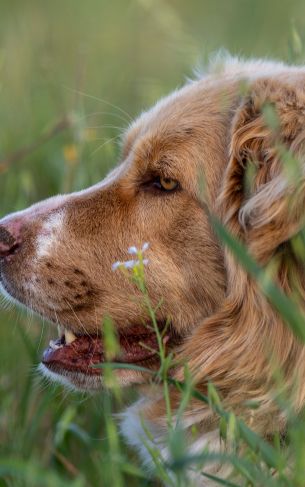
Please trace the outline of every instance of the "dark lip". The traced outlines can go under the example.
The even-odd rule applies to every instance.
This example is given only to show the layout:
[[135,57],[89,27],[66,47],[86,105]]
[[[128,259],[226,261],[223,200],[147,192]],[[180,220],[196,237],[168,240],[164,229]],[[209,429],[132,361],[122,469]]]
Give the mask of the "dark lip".
[[[71,344],[67,345],[61,337],[53,343],[53,349],[50,345],[43,353],[42,362],[48,368],[57,372],[78,372],[90,376],[96,376],[101,375],[101,369],[93,367],[106,361],[105,356],[103,341],[100,335],[90,335],[85,334],[77,337]],[[111,361],[115,363],[136,364],[154,361],[158,361],[159,357],[159,344],[156,332],[150,328],[146,328],[143,326],[132,326],[122,331],[118,334],[118,343],[120,347],[120,351]],[[177,342],[170,330],[162,335],[163,346],[168,347]]]

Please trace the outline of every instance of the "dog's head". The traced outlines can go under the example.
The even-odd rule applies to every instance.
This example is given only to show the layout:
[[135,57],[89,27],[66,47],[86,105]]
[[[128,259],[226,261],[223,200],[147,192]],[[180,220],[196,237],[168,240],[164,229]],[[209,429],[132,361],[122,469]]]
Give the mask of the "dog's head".
[[[221,73],[217,71],[187,85],[141,116],[129,129],[124,138],[121,164],[103,181],[84,191],[54,197],[0,220],[0,281],[3,292],[61,327],[61,338],[52,342],[43,357],[42,370],[50,376],[79,388],[96,389],[101,385],[101,371],[90,366],[104,361],[102,322],[107,317],[111,317],[116,329],[121,350],[115,360],[154,368],[158,366],[158,346],[149,315],[134,284],[121,272],[112,270],[116,261],[124,262],[133,258],[127,251],[132,245],[140,249],[146,241],[150,245],[145,251],[145,281],[152,305],[156,308],[157,325],[162,333],[168,320],[171,322],[162,336],[166,347],[174,350],[186,341],[188,354],[204,345],[197,342],[190,347],[191,335],[204,340],[197,332],[204,319],[212,315],[220,307],[234,280],[210,222],[210,213],[216,213],[226,221],[234,219],[231,230],[241,237],[242,217],[248,222],[259,218],[256,210],[267,211],[275,204],[274,193],[260,192],[260,187],[274,181],[280,174],[279,164],[272,152],[270,131],[261,113],[264,103],[273,103],[279,115],[282,141],[291,147],[303,128],[299,106],[303,100],[303,71],[276,64],[242,64],[228,63]],[[122,370],[117,373],[122,383],[144,382],[145,374],[134,370]],[[268,258],[287,238],[287,230],[279,233],[264,248],[264,258]],[[243,185],[248,158],[257,162],[255,180],[250,190]],[[213,337],[204,347],[217,347]],[[244,95],[244,80],[249,86]]]

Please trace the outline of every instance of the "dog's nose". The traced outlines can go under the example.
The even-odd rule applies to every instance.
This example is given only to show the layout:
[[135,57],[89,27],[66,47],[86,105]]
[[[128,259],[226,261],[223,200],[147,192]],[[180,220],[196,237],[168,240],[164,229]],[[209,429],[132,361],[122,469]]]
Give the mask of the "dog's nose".
[[21,225],[20,221],[13,220],[11,221],[3,222],[2,224],[0,220],[0,260],[11,256],[19,250],[21,246]]

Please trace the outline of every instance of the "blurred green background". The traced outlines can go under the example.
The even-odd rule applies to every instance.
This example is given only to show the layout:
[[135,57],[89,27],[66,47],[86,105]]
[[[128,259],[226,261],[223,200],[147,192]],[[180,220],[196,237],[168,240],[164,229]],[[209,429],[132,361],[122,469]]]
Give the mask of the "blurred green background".
[[[193,68],[206,62],[210,54],[221,48],[242,56],[270,57],[290,61],[302,61],[302,32],[305,26],[305,0],[86,0],[0,0],[0,217],[55,193],[82,188],[100,180],[116,161],[119,155],[119,137],[130,120],[165,94],[179,86],[192,74]],[[68,394],[59,387],[48,387],[37,378],[34,370],[44,346],[53,333],[41,320],[15,308],[5,309],[5,302],[0,312],[0,486],[71,485],[101,486],[132,485],[149,485],[149,481],[138,479],[128,463],[119,474],[115,469],[116,455],[120,450],[125,459],[134,456],[122,445],[110,445],[109,396],[105,394],[92,397]]]

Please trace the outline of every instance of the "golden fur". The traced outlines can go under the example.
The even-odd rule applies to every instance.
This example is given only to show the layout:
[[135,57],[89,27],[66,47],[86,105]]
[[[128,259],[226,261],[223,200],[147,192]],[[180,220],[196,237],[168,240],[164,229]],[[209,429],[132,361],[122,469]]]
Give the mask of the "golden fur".
[[[303,164],[305,133],[305,69],[276,63],[260,62],[245,62],[229,59],[212,67],[208,73],[160,102],[131,126],[124,139],[121,165],[103,182],[85,191],[45,202],[0,222],[5,227],[13,220],[26,222],[23,237],[27,242],[25,250],[1,267],[1,283],[8,293],[54,322],[58,321],[76,333],[96,331],[103,316],[110,314],[119,330],[148,319],[138,301],[129,298],[136,291],[120,272],[112,272],[112,264],[118,260],[126,260],[128,246],[150,242],[146,272],[147,287],[154,305],[163,297],[164,303],[156,315],[160,323],[170,317],[172,328],[181,341],[176,351],[178,359],[187,363],[197,387],[205,392],[208,379],[215,384],[226,406],[242,414],[255,430],[267,436],[285,429],[285,418],[274,400],[274,366],[281,367],[286,391],[298,412],[305,404],[305,349],[278,316],[257,285],[231,254],[216,238],[210,219],[211,214],[217,216],[232,234],[243,242],[260,266],[266,266],[274,259],[273,278],[287,295],[296,286],[303,302],[305,289],[303,263],[293,254],[290,239],[302,228],[304,216],[304,166],[297,181],[288,177],[282,160],[283,148],[292,152]],[[152,431],[164,431],[166,427],[164,399],[154,390],[153,395],[147,390],[140,408]],[[186,425],[198,423],[202,438],[206,437],[217,428],[217,419],[204,404],[193,400],[185,414]],[[174,193],[156,194],[151,182],[159,175],[179,181],[180,189]],[[138,372],[118,372],[123,383],[145,383],[148,377]],[[40,233],[55,236],[54,245],[36,256]],[[260,401],[262,407],[251,413],[242,404],[251,398]],[[264,108],[270,106],[278,119],[273,128],[268,124]],[[173,408],[178,407],[180,396],[174,388],[170,393]],[[67,377],[72,383],[90,388],[96,383],[78,384],[76,377]],[[57,219],[52,227],[53,215],[61,215],[60,225]],[[183,378],[182,370],[175,370],[176,377]],[[24,283],[30,279],[32,286],[30,291]],[[247,180],[249,167],[253,178]],[[204,199],[202,193],[202,179],[204,183]],[[131,443],[137,443],[126,433]]]

